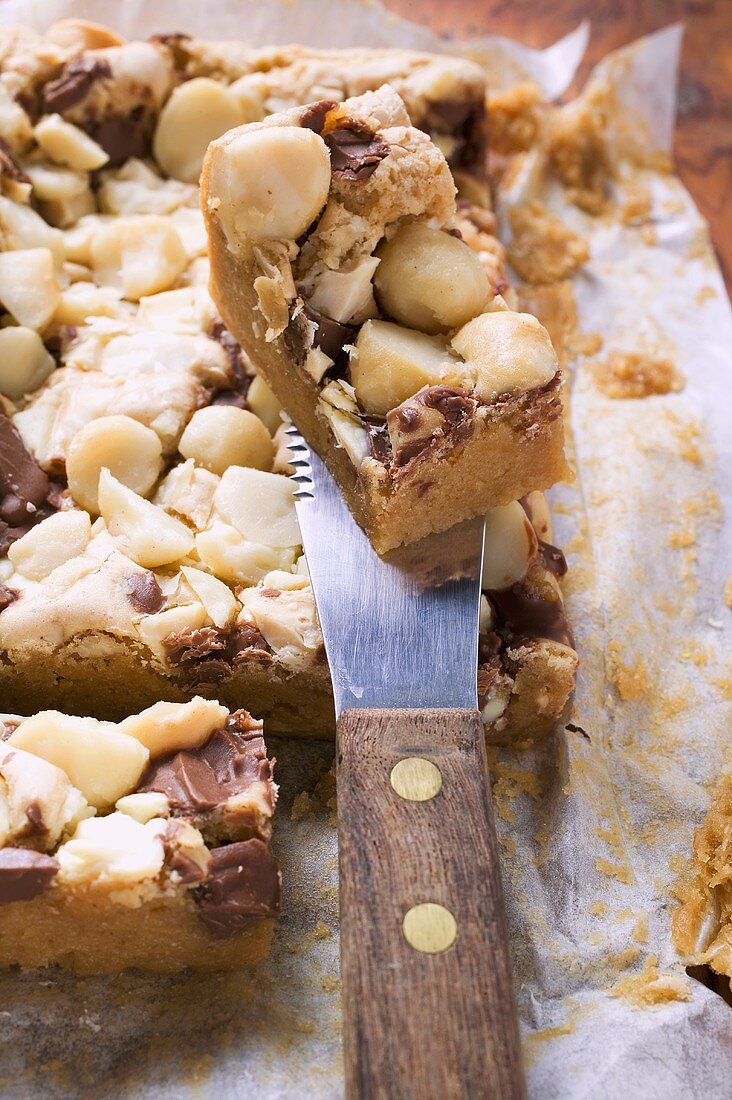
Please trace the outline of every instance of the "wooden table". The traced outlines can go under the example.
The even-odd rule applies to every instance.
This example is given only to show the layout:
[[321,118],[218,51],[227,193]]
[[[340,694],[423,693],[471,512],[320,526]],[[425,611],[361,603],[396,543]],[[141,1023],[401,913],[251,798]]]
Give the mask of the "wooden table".
[[580,84],[591,66],[607,52],[646,33],[678,21],[686,25],[682,58],[675,154],[679,173],[709,223],[728,287],[732,294],[732,56],[732,0],[546,0],[542,3],[537,0],[385,0],[388,7],[406,18],[429,25],[436,31],[458,37],[491,33],[507,36],[532,46],[546,46],[574,28],[584,17],[591,19],[592,31],[588,52],[579,75]]

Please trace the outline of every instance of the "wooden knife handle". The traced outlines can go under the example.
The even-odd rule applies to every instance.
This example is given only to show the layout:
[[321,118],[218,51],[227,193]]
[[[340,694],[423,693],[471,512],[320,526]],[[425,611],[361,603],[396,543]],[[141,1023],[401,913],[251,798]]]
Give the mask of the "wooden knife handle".
[[482,725],[478,711],[446,710],[352,710],[342,713],[337,726],[338,807],[340,856],[342,969],[346,1100],[523,1100],[525,1091]]

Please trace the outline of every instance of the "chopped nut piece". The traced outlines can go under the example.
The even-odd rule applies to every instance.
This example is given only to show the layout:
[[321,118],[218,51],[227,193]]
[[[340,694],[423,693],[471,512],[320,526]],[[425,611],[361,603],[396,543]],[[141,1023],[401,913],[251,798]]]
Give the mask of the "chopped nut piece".
[[[64,771],[55,765],[29,752],[0,743],[0,820],[3,816],[2,803],[5,797],[6,835],[0,823],[0,846],[24,838],[32,838],[33,844],[45,850],[53,849],[65,832],[72,831],[80,820],[94,813],[79,790],[73,787]],[[7,794],[2,795],[3,780]]]
[[167,798],[163,793],[152,791],[147,791],[130,794],[118,799],[115,806],[116,810],[127,815],[143,825],[155,817],[168,817],[170,813],[170,806]]
[[204,154],[210,142],[242,121],[242,113],[238,101],[222,83],[202,77],[189,80],[175,89],[160,113],[153,139],[153,153],[157,162],[168,175],[184,182],[195,183],[199,177]]
[[187,256],[177,232],[166,219],[150,215],[133,218],[119,218],[100,227],[91,239],[90,260],[97,283],[121,288],[125,298],[135,302],[142,297],[170,289],[186,267]]
[[34,129],[35,140],[53,161],[79,171],[90,171],[100,168],[109,161],[109,155],[91,138],[83,130],[62,118],[59,114],[51,114],[41,119]]
[[54,369],[55,365],[53,358],[47,351],[38,333],[32,329],[22,326],[10,326],[0,330],[0,393],[13,399],[17,399],[37,389]]
[[55,569],[84,551],[91,536],[91,522],[88,515],[81,511],[66,511],[53,514],[34,527],[9,547],[8,556],[17,572],[33,581],[41,581]]
[[43,329],[53,317],[60,300],[60,289],[55,276],[53,256],[48,248],[32,248],[0,253],[0,301],[19,323],[32,329]]
[[294,489],[292,481],[285,476],[242,467],[230,467],[223,475],[214,497],[214,507],[222,519],[233,526],[248,540],[278,548],[287,548],[299,545],[301,540],[294,507]]
[[148,749],[152,759],[184,749],[193,748],[205,743],[213,731],[223,726],[228,716],[228,710],[216,702],[197,696],[186,703],[160,702],[136,715],[128,717],[119,724],[120,731],[136,739]]
[[105,416],[91,421],[78,431],[70,442],[66,459],[66,469],[70,491],[75,501],[92,514],[100,513],[98,494],[100,472],[105,467],[121,483],[141,495],[146,494],[156,482],[162,466],[162,448],[159,437],[153,430],[127,416]]
[[193,548],[194,536],[184,524],[122,484],[105,467],[100,474],[98,493],[99,508],[111,535],[116,536],[125,553],[140,565],[151,568],[171,563],[185,556]]
[[190,421],[179,442],[179,451],[185,458],[193,458],[199,465],[221,476],[232,465],[254,468],[260,470],[271,470],[274,454],[274,448],[270,434],[260,419],[251,412],[233,406],[213,405],[196,411]]
[[188,567],[183,567],[182,572],[186,580],[201,601],[206,610],[207,614],[216,627],[222,628],[229,624],[236,614],[239,605],[228,587],[214,576],[199,569]]
[[221,153],[214,163],[212,192],[218,196],[213,207],[217,212],[230,247],[235,253],[242,238],[250,237],[256,240],[281,239],[296,239],[308,228],[325,204],[329,190],[331,174],[329,150],[322,138],[312,130],[295,126],[275,127],[253,124],[255,128],[225,136],[219,142]]
[[489,512],[486,518],[482,586],[486,590],[500,590],[508,588],[525,576],[537,553],[538,545],[536,533],[520,503],[513,502],[507,505],[496,507]]
[[383,309],[398,322],[429,334],[443,333],[463,325],[483,311],[492,295],[485,271],[476,253],[461,240],[441,230],[416,222],[407,224],[378,249],[377,255],[382,259],[374,277],[377,298]]
[[429,336],[395,324],[378,320],[369,320],[360,329],[350,361],[350,375],[359,403],[365,412],[383,416],[426,385],[463,385],[470,389],[472,385],[469,369],[451,353],[445,341],[438,336]]
[[60,867],[59,878],[68,882],[92,882],[117,886],[157,877],[163,867],[164,853],[162,837],[167,827],[165,820],[153,819],[143,825],[124,813],[114,812],[106,816],[82,821],[71,839],[61,846],[56,854]]
[[111,806],[122,796],[134,790],[149,760],[148,750],[136,739],[125,734],[115,725],[90,718],[70,716],[54,711],[43,711],[23,721],[11,735],[6,744],[38,756],[61,769],[92,806],[101,809]]
[[247,585],[256,584],[262,577],[273,569],[285,569],[293,565],[298,553],[298,547],[278,548],[253,542],[243,537],[238,530],[227,524],[216,522],[209,529],[196,536],[196,549],[201,561],[219,576],[230,583]]
[[282,421],[281,415],[282,406],[264,380],[258,374],[253,380],[247,394],[247,403],[255,416],[259,417],[273,436]]

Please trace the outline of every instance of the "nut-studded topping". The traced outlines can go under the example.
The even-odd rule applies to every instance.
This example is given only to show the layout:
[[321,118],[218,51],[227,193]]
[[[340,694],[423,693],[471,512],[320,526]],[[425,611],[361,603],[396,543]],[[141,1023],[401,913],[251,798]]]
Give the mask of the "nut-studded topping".
[[255,584],[273,569],[287,569],[292,567],[297,556],[298,547],[277,548],[251,541],[243,537],[234,526],[216,521],[209,529],[196,536],[196,549],[201,561],[217,575],[230,583],[248,585]]
[[377,298],[381,306],[391,317],[405,325],[430,334],[443,333],[462,325],[482,312],[491,296],[488,278],[477,254],[461,240],[444,231],[416,222],[403,226],[392,239],[381,246],[376,254],[382,259],[374,277]]
[[34,527],[8,548],[8,556],[17,572],[33,581],[41,581],[55,569],[72,558],[83,553],[91,537],[91,522],[88,515],[81,511],[66,511],[53,514]]
[[166,174],[184,182],[197,183],[206,150],[210,142],[242,122],[242,113],[237,100],[223,83],[202,77],[189,80],[175,89],[160,113],[153,140],[153,152],[156,160]]
[[99,509],[111,534],[116,536],[125,553],[140,565],[151,568],[171,563],[183,557],[192,549],[194,541],[192,534],[184,524],[123,485],[105,467],[100,474],[98,492]]
[[450,353],[445,341],[385,321],[369,320],[361,327],[350,360],[350,377],[362,409],[368,413],[384,416],[423,387],[442,384],[472,386],[472,380],[465,365]]
[[34,138],[51,160],[79,171],[90,171],[100,168],[109,161],[109,155],[80,128],[66,121],[58,114],[52,114],[41,119],[34,129]]
[[260,419],[251,412],[229,405],[211,405],[195,412],[179,441],[179,451],[186,458],[193,458],[199,465],[221,476],[232,465],[254,468],[260,470],[271,470],[274,454],[274,448],[270,434]]
[[153,215],[116,219],[99,227],[91,241],[90,258],[96,281],[101,284],[121,288],[125,299],[136,301],[142,297],[170,289],[188,265],[187,256],[179,235],[167,219]]
[[149,759],[149,752],[138,740],[121,732],[117,726],[90,718],[71,716],[54,711],[43,711],[23,721],[5,743],[12,748],[22,749],[51,763],[65,772],[73,786],[78,789],[92,806],[101,809],[111,806],[121,797],[135,789]]
[[99,514],[98,487],[101,470],[106,467],[118,481],[140,495],[146,495],[158,479],[162,464],[162,447],[158,436],[153,430],[127,416],[108,416],[89,421],[72,439],[67,452],[66,466],[69,488],[75,501],[92,514]]
[[13,399],[17,399],[37,389],[54,369],[55,365],[53,358],[47,351],[39,335],[32,329],[22,326],[10,326],[0,330],[0,393]]
[[31,248],[0,253],[0,300],[5,308],[20,324],[33,329],[42,329],[49,323],[60,302],[60,289],[55,276],[53,256],[48,248]]
[[[79,820],[93,813],[80,791],[73,787],[65,773],[59,768],[35,755],[17,748],[11,749],[0,742],[0,845],[28,837],[34,845],[47,850],[53,849],[64,832],[73,830]],[[3,831],[2,818],[7,829]]]
[[189,567],[183,567],[182,574],[205,608],[208,616],[217,628],[225,628],[233,619],[240,607],[228,586],[216,577],[200,569]]
[[329,151],[322,138],[310,129],[293,126],[271,126],[255,124],[236,131],[213,143],[210,150],[209,208],[219,219],[230,249],[237,253],[245,239],[256,241],[272,239],[296,240],[313,222],[325,204],[331,180]]
[[184,704],[160,702],[137,715],[131,716],[121,722],[118,728],[124,733],[135,738],[149,750],[151,759],[181,750],[195,748],[205,743],[214,731],[225,725],[229,710],[214,701],[197,697]]
[[487,590],[504,590],[523,578],[537,554],[538,542],[535,532],[520,503],[516,501],[507,505],[496,507],[489,512],[486,518],[482,587]]
[[452,347],[477,370],[475,393],[485,401],[491,401],[503,394],[545,385],[553,379],[558,369],[557,358],[546,330],[532,315],[508,311],[500,311],[483,314],[464,325],[452,339]]
[[247,403],[251,411],[262,420],[272,435],[276,432],[281,422],[281,415],[282,409],[277,399],[267,385],[260,376],[256,376],[252,381],[247,394]]

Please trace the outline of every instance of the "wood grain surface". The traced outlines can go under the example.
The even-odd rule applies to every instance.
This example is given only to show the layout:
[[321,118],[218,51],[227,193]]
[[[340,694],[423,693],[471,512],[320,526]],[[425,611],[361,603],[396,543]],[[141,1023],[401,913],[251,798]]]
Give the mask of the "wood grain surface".
[[[438,710],[426,711],[350,710],[338,721],[337,748],[343,1002],[346,1100],[523,1100],[525,1092],[503,908],[501,882],[481,719],[477,711]],[[411,756],[429,761],[440,770],[441,784],[435,784],[424,766],[396,779],[395,786],[409,793],[401,798],[390,781],[396,763]],[[404,917],[419,906],[416,918],[403,929]]]
[[651,31],[678,21],[686,24],[681,69],[675,155],[680,176],[708,221],[729,289],[732,294],[732,116],[732,0],[551,0],[547,4],[531,0],[384,0],[387,6],[404,17],[430,26],[436,31],[456,37],[491,33],[508,36],[531,46],[546,46],[574,28],[585,17],[591,21],[591,38],[588,52],[579,75],[580,84],[591,66],[607,52]]

